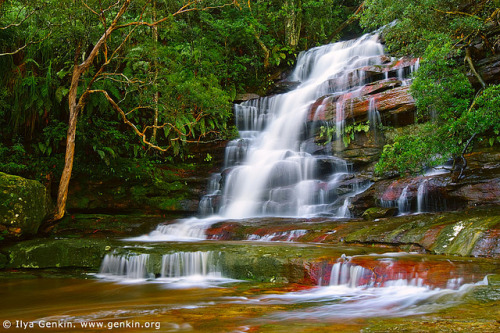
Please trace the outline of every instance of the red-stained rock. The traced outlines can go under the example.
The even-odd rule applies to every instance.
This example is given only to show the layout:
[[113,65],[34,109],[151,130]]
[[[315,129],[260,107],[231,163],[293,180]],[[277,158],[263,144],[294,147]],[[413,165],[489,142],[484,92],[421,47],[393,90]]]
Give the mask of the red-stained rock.
[[[352,117],[358,121],[366,121],[368,118],[368,113],[371,100],[382,117],[384,125],[404,126],[414,122],[415,103],[409,91],[409,87],[396,87],[399,81],[388,81],[375,85],[369,85],[361,91],[348,93],[340,96],[323,96],[313,103],[307,117],[308,121],[333,121],[338,122]],[[372,94],[373,92],[382,91]],[[337,111],[342,110],[342,112]]]
[[481,238],[477,242],[474,249],[471,254],[476,257],[500,257],[500,223],[492,228],[486,231]]
[[479,204],[489,204],[500,203],[500,178],[496,178],[488,181],[465,185],[450,194],[455,197],[458,197],[463,200],[468,202],[472,206]]

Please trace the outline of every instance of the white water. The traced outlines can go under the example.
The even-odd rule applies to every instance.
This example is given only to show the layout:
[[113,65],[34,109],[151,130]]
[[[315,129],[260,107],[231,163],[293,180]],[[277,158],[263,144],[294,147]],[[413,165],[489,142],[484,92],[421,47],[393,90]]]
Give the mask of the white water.
[[223,219],[219,216],[212,216],[208,218],[200,219],[194,217],[179,220],[172,224],[161,224],[156,227],[157,228],[148,234],[136,237],[126,238],[122,240],[129,241],[154,242],[182,241],[185,242],[197,241],[206,239],[206,231],[209,226]]
[[474,286],[487,284],[486,278],[477,284],[466,284],[457,289],[442,289],[425,286],[408,284],[406,280],[395,281],[379,288],[367,288],[363,286],[354,287],[346,283],[324,287],[319,287],[306,291],[267,295],[254,299],[243,300],[239,303],[266,304],[280,304],[284,305],[301,304],[301,310],[291,310],[274,315],[269,319],[288,320],[313,320],[317,319],[327,321],[342,318],[396,317],[435,312],[453,305],[460,301],[461,297]]
[[278,232],[261,236],[254,234],[248,236],[247,240],[252,241],[270,242],[271,241],[292,242],[301,237],[307,234],[307,230],[297,229],[299,230],[293,230],[282,232]]
[[[227,154],[226,167],[232,167],[225,179],[220,210],[220,214],[225,218],[233,218],[237,219],[265,215],[300,216],[324,213],[345,213],[345,209],[334,208],[325,191],[332,184],[318,179],[316,164],[319,158],[301,150],[301,136],[306,115],[311,105],[321,96],[334,93],[341,94],[348,90],[354,80],[361,85],[362,75],[355,70],[361,67],[380,63],[380,55],[383,55],[383,47],[378,41],[378,35],[365,35],[360,39],[328,45],[312,49],[300,55],[291,79],[302,82],[296,89],[285,94],[250,101],[235,106],[237,125],[242,134],[240,139],[230,145]],[[343,103],[337,107],[336,127],[341,131],[345,120]],[[338,160],[331,160],[332,167],[331,174],[335,174]],[[332,88],[329,80],[335,79],[336,86]],[[357,75],[353,80],[353,73]],[[345,198],[340,204],[345,203]]]
[[417,191],[417,213],[421,213],[425,212],[425,207],[427,207],[427,184],[428,180],[424,179],[420,184]]
[[218,264],[220,257],[220,253],[211,251],[196,251],[192,252],[177,252],[163,255],[161,261],[160,276],[155,276],[154,272],[154,268],[150,266],[150,254],[129,254],[125,255],[113,254],[106,255],[101,265],[99,272],[96,276],[103,279],[124,282],[139,282],[152,281],[162,283],[175,284],[176,288],[182,286],[189,287],[194,286],[199,287],[212,282],[226,283],[234,280],[223,277]]
[[399,215],[404,215],[409,213],[410,209],[410,202],[408,198],[408,186],[405,186],[403,189],[401,194],[397,201],[397,206],[399,210]]
[[98,276],[105,278],[111,278],[131,280],[144,280],[150,277],[147,270],[147,266],[149,261],[149,254],[145,254],[125,256],[121,256],[113,254],[108,254],[104,257]]
[[[383,281],[385,276],[378,276],[370,270],[349,262],[350,258],[344,255],[332,267],[328,286],[319,286],[310,290],[280,294],[271,294],[253,298],[245,298],[237,303],[294,305],[301,304],[301,310],[293,310],[284,312],[271,316],[271,319],[285,320],[335,320],[341,318],[355,318],[404,316],[434,312],[460,302],[462,296],[475,286],[488,284],[487,277],[476,283],[464,284],[461,277],[449,279],[445,288],[438,288],[424,284],[423,279],[418,277],[418,271],[409,274],[386,272],[389,279]],[[398,256],[402,254],[394,254]]]
[[161,225],[149,234],[127,240],[140,241],[194,241],[206,238],[205,231],[212,224],[221,220],[245,218],[259,216],[292,216],[299,217],[323,214],[341,218],[350,217],[349,198],[366,189],[354,184],[351,193],[338,192],[337,188],[350,168],[346,161],[330,155],[313,155],[304,148],[304,135],[306,116],[312,104],[320,97],[328,94],[339,98],[335,123],[339,138],[345,121],[344,106],[345,93],[349,93],[350,98],[359,94],[364,83],[364,72],[359,69],[365,66],[380,64],[384,51],[377,34],[368,34],[358,39],[317,47],[302,53],[297,60],[297,65],[289,80],[302,82],[296,89],[285,94],[251,100],[235,106],[235,118],[240,137],[227,145],[223,175],[214,175],[209,181],[208,194],[200,200],[200,214],[209,218],[192,218],[180,220],[175,224]]

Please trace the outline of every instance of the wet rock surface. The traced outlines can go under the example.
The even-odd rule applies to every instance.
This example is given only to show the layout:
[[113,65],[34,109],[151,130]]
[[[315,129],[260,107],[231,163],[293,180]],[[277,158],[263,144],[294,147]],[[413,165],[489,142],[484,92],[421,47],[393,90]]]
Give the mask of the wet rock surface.
[[[354,219],[346,220],[333,220],[325,218],[301,219],[265,218],[253,221],[240,222],[232,221],[218,223],[209,228],[207,232],[209,239],[240,240],[256,238],[278,241],[283,240],[298,242],[305,242],[337,244],[367,244],[383,246],[393,246],[400,249],[438,254],[500,258],[500,245],[498,241],[498,235],[500,231],[500,206],[489,206],[481,208],[435,214],[431,213],[393,217],[378,217],[372,216],[373,220]],[[273,237],[263,238],[267,235]],[[387,210],[383,213],[389,214]]]
[[49,213],[52,207],[49,195],[45,187],[39,182],[34,180],[30,180],[17,176],[5,174],[0,172],[0,237],[12,240],[23,238],[37,234],[39,228],[45,218]]

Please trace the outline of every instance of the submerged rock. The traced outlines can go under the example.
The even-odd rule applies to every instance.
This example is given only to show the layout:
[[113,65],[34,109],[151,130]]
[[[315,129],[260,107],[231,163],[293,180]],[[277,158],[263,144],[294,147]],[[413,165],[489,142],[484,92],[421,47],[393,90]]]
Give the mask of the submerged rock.
[[42,222],[49,213],[51,208],[50,198],[45,187],[39,182],[34,180],[30,180],[17,176],[5,174],[0,172],[0,235],[10,239],[17,239],[36,234]]

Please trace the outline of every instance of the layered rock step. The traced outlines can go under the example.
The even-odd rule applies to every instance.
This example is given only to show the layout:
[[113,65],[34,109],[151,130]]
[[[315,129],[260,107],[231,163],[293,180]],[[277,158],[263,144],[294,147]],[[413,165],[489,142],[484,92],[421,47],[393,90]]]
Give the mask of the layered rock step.
[[460,259],[456,257],[436,256],[400,252],[394,247],[353,246],[308,244],[237,242],[153,243],[112,242],[108,240],[80,240],[58,239],[60,240],[28,241],[19,244],[11,252],[8,268],[12,269],[33,268],[85,268],[96,273],[98,278],[125,281],[139,280],[172,283],[183,279],[210,280],[224,280],[227,284],[228,279],[278,283],[294,283],[308,286],[329,285],[345,285],[351,287],[381,287],[397,282],[412,285],[454,289],[465,283],[478,282],[488,273],[498,273],[499,267],[496,260],[475,258]]

